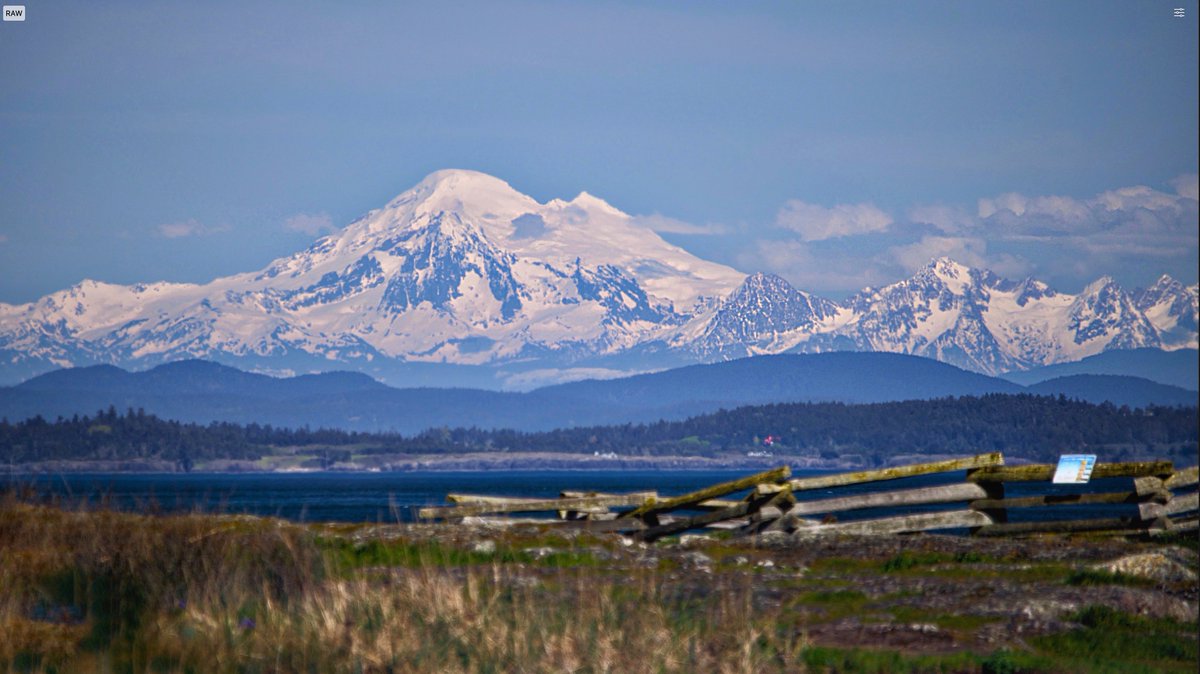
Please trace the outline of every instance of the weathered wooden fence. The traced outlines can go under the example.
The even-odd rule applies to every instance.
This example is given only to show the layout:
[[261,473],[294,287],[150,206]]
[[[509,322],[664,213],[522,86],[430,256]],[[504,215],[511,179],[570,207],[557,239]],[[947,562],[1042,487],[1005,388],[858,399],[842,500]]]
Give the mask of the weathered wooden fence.
[[[617,531],[647,542],[679,532],[708,527],[732,530],[743,536],[775,531],[802,537],[835,534],[891,534],[946,529],[966,529],[978,536],[1018,535],[1045,532],[1103,532],[1127,534],[1197,529],[1197,467],[1176,471],[1170,461],[1097,463],[1091,478],[1130,478],[1128,486],[1117,492],[1092,493],[1049,491],[1055,465],[1005,466],[1001,453],[989,453],[967,458],[805,478],[792,478],[786,466],[672,497],[660,497],[656,491],[619,494],[563,491],[558,498],[538,499],[458,494],[447,495],[452,506],[421,508],[418,516],[423,519],[453,521],[499,514],[557,512],[558,520],[542,520],[599,531]],[[878,483],[911,477],[966,470],[965,482],[917,488],[865,492],[819,498],[804,498],[807,492]],[[1129,514],[1119,517],[1080,517],[1061,508],[1033,521],[1009,522],[1009,510],[1061,506],[1113,506],[1127,503]],[[893,511],[889,516],[838,522],[837,514],[883,508]],[[962,504],[961,508],[923,512],[924,505]],[[1006,494],[1005,485],[1022,484],[1019,495]],[[745,492],[740,499],[723,498]]]

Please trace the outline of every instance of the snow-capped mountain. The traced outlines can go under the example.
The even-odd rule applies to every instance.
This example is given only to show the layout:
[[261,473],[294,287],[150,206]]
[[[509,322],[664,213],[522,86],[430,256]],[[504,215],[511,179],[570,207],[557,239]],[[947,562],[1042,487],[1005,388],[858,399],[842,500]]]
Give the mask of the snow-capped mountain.
[[380,359],[439,363],[484,364],[555,354],[564,357],[612,353],[659,336],[719,302],[742,282],[743,275],[734,269],[702,260],[673,245],[598,198],[584,193],[570,201],[555,200],[542,204],[493,177],[470,171],[438,171],[384,206],[294,255],[274,261],[261,271],[218,279],[205,285],[159,283],[126,287],[89,281],[23,306],[0,305],[0,353],[8,365],[38,369],[94,362],[150,364],[187,357],[264,360],[297,355],[344,363],[367,363]]
[[[802,293],[775,276],[770,283],[752,277],[721,306],[691,347],[701,354],[760,353],[785,351],[807,353],[837,350],[882,351],[926,356],[971,370],[993,374],[1076,360],[1108,350],[1142,348],[1196,348],[1196,335],[1176,328],[1195,320],[1196,310],[1184,304],[1190,290],[1168,278],[1154,287],[1168,288],[1146,300],[1164,317],[1170,314],[1169,304],[1181,318],[1152,320],[1131,294],[1107,277],[1093,282],[1078,295],[1060,293],[1034,278],[1013,283],[988,271],[970,268],[947,258],[935,259],[911,277],[879,289],[867,288],[839,305]],[[781,310],[799,303],[814,307],[811,312]],[[1151,297],[1150,291],[1137,291],[1137,297]],[[791,320],[780,320],[780,316],[796,316]],[[741,326],[761,326],[757,330]]]
[[839,338],[849,340],[857,350],[901,352],[929,357],[973,370],[992,373],[1013,369],[1018,364],[1008,357],[996,334],[988,323],[988,308],[992,292],[999,290],[1000,281],[989,272],[971,269],[943,257],[932,262],[910,278],[879,289],[866,289],[847,301],[852,317],[844,325],[819,337],[814,345],[833,343]]
[[477,367],[497,385],[520,372],[521,381],[563,377],[562,369],[592,375],[765,353],[870,350],[923,355],[989,374],[1077,359],[1115,348],[1197,348],[1197,291],[1165,276],[1149,289],[1127,292],[1109,278],[1097,280],[1077,296],[1060,293],[1033,278],[1015,283],[942,257],[905,280],[836,303],[798,290],[776,275],[751,275],[701,259],[669,243],[625,213],[589,194],[541,203],[496,178],[472,171],[438,171],[385,205],[296,254],[273,261],[265,269],[198,284],[157,283],[122,286],[88,280],[25,305],[0,304],[0,382],[11,383],[56,367],[102,363],[141,367],[184,358],[203,358],[260,370],[360,369],[402,385],[411,368]]
[[848,338],[856,349],[907,353],[930,357],[975,371],[996,373],[1079,359],[1105,350],[1162,346],[1158,331],[1134,306],[1128,294],[1109,278],[1092,283],[1078,296],[1058,293],[1040,281],[1028,279],[1015,283],[998,277],[989,271],[969,268],[946,258],[938,258],[909,278],[878,290],[866,289],[846,302],[854,318],[812,341],[815,347]]
[[1196,285],[1188,287],[1163,274],[1151,288],[1136,290],[1132,295],[1136,306],[1162,335],[1163,347],[1170,350],[1189,347],[1194,348],[1198,338],[1197,316],[1198,312],[1198,289]]

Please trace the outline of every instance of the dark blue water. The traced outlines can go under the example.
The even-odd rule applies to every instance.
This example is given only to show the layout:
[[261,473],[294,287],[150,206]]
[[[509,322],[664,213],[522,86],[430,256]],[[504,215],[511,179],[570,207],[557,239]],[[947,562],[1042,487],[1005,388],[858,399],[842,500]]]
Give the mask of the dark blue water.
[[[297,521],[388,522],[413,521],[417,507],[446,504],[447,492],[554,498],[563,490],[618,492],[657,490],[661,496],[676,495],[748,475],[753,470],[561,470],[363,473],[136,474],[108,473],[15,476],[4,478],[10,487],[24,487],[44,498],[57,498],[70,505],[104,505],[124,510],[159,512],[185,512],[194,511],[275,516]],[[1009,510],[1009,521],[1127,516],[1136,513],[1133,505],[1058,506]],[[797,497],[808,501],[876,490],[910,488],[964,481],[964,471],[798,493]],[[1084,493],[1130,491],[1130,479],[1117,478],[1092,481],[1089,485],[1006,484],[1008,497],[1040,493]],[[837,513],[840,521],[900,513],[896,508]],[[904,508],[902,512],[922,512],[961,508],[959,503]],[[795,476],[827,474],[819,471],[796,471]]]

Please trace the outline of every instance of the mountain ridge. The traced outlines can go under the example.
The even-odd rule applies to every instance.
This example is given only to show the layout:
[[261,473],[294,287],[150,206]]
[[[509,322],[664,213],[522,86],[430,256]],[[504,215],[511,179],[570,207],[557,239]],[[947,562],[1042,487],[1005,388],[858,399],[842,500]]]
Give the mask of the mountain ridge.
[[0,388],[0,417],[11,419],[84,415],[113,406],[119,410],[143,408],[163,418],[202,423],[225,421],[297,428],[303,426],[412,433],[440,427],[468,427],[538,431],[555,428],[678,420],[701,414],[748,405],[805,402],[873,403],[995,394],[1064,395],[1098,403],[1108,398],[1116,405],[1196,405],[1196,393],[1135,378],[1099,376],[1057,384],[1052,381],[1028,387],[920,357],[899,354],[842,352],[821,354],[763,356],[690,366],[615,380],[570,382],[521,393],[459,388],[392,388],[358,373],[340,372],[282,378],[246,372],[204,361],[182,361],[132,373],[106,365],[55,371],[11,387]]

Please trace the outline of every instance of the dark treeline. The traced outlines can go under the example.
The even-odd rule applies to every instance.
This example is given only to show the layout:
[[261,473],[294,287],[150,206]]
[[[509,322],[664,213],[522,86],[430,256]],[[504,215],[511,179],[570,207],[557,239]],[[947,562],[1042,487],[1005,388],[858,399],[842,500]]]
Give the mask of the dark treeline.
[[520,452],[617,453],[623,455],[714,455],[770,448],[775,454],[813,454],[831,460],[853,452],[876,464],[896,454],[969,454],[996,450],[1031,459],[1049,460],[1062,453],[1105,449],[1105,461],[1151,455],[1196,461],[1198,415],[1195,407],[1154,407],[1135,409],[1049,397],[998,395],[858,405],[835,403],[800,403],[745,407],[674,422],[565,429],[538,433],[474,429],[434,429],[412,436],[215,423],[203,425],[166,421],[138,410],[120,414],[113,408],[95,415],[50,421],[39,418],[13,423],[0,420],[0,460],[10,463],[55,460],[110,460],[153,459],[173,461],[186,468],[198,461],[217,459],[253,460],[282,448],[297,448],[335,461],[357,454],[447,454],[467,452]]
[[333,430],[286,429],[256,424],[245,425],[217,422],[205,425],[164,420],[140,410],[129,410],[121,414],[112,407],[93,416],[76,416],[48,421],[39,416],[18,423],[0,420],[0,460],[10,463],[56,460],[119,460],[154,459],[176,462],[186,469],[197,461],[220,459],[254,460],[280,446],[336,446],[361,442],[359,434]]
[[984,396],[854,405],[839,403],[794,403],[744,407],[677,421],[638,425],[575,428],[528,434],[470,429],[444,429],[417,436],[465,449],[497,449],[663,455],[716,455],[733,451],[764,450],[769,437],[773,453],[816,453],[829,461],[853,452],[876,464],[896,454],[968,454],[997,451],[1033,459],[1052,460],[1062,453],[1105,448],[1107,461],[1153,455],[1168,459],[1165,452],[1196,464],[1198,413],[1195,407],[1153,407],[1137,409],[1044,396],[993,394]]

